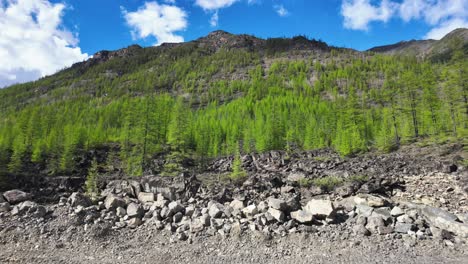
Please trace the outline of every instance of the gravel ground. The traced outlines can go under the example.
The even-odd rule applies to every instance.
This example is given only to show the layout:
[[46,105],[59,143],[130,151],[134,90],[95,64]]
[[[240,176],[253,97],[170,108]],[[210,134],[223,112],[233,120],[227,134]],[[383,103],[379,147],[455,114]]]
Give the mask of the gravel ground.
[[79,236],[66,243],[58,242],[52,239],[32,238],[28,240],[0,244],[0,263],[189,263],[344,263],[468,263],[468,249],[463,245],[447,246],[442,242],[434,240],[417,241],[407,237],[396,239],[387,236],[354,237],[344,240],[333,241],[326,237],[320,237],[321,233],[307,234],[293,234],[287,237],[267,239],[258,234],[253,233],[244,235],[240,238],[222,238],[218,235],[213,237],[198,237],[189,242],[172,242],[170,236],[163,231],[150,232],[142,228],[136,230],[126,231],[103,238],[93,239]]

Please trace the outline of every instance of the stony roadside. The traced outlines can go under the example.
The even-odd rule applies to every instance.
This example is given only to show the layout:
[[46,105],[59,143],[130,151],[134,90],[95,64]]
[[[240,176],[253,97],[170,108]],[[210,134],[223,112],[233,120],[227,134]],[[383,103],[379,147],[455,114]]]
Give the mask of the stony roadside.
[[[15,189],[0,194],[0,263],[240,263],[468,263],[468,193],[463,182],[467,177],[467,168],[451,166],[429,166],[436,163],[447,164],[436,159],[426,164],[427,156],[415,161],[401,155],[346,161],[301,157],[287,163],[281,153],[247,159],[247,164],[251,164],[250,175],[242,184],[208,185],[192,175],[183,175],[170,179],[156,176],[144,177],[138,180],[132,179],[109,180],[94,201],[81,192],[63,193],[58,201],[42,204],[32,194]],[[339,185],[333,191],[301,186],[297,181],[320,173],[323,168],[330,176],[352,171],[361,172],[367,170],[376,175],[358,183]],[[218,162],[217,170],[226,170],[225,162]]]

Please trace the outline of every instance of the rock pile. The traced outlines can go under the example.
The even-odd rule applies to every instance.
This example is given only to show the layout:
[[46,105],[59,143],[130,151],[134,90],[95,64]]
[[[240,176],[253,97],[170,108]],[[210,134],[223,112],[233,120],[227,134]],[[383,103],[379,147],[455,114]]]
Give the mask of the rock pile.
[[[75,225],[91,226],[105,223],[115,230],[126,228],[136,229],[141,225],[151,225],[160,230],[166,230],[172,233],[175,239],[184,240],[203,235],[238,236],[247,232],[255,232],[267,238],[278,236],[285,236],[292,233],[307,233],[316,232],[322,227],[335,228],[340,232],[356,236],[387,235],[395,238],[408,237],[421,240],[434,238],[453,243],[463,243],[468,237],[468,220],[466,214],[458,216],[438,208],[408,202],[396,204],[390,199],[379,195],[362,194],[332,201],[330,196],[318,196],[301,203],[297,196],[284,195],[270,196],[263,200],[250,200],[240,196],[231,200],[222,202],[212,199],[203,198],[198,195],[191,197],[180,196],[163,188],[155,192],[144,192],[145,188],[136,182],[114,181],[109,184],[98,201],[93,201],[85,195],[77,192],[68,197],[60,199],[59,206],[66,208]],[[16,190],[3,193],[0,203],[0,217],[46,218],[52,214],[53,207],[47,208],[25,199],[30,198],[29,194]]]

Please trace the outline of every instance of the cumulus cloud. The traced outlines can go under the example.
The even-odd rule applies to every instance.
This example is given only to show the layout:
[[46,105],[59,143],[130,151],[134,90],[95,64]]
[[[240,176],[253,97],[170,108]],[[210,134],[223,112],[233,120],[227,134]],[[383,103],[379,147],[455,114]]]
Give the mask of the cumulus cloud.
[[386,22],[393,17],[400,18],[406,22],[413,20],[422,20],[431,27],[430,31],[425,35],[425,38],[440,39],[448,33],[456,28],[468,26],[468,0],[404,0],[399,2],[388,0],[377,1],[365,0],[342,0],[341,13],[344,18],[344,27],[355,30],[368,30],[370,22],[381,21]]
[[62,23],[62,19],[65,5],[60,3],[53,4],[47,0],[0,0],[0,87],[7,86],[12,84],[25,82],[37,79],[41,77],[55,73],[56,71],[72,65],[73,63],[87,59],[88,55],[82,52],[78,45],[78,37],[65,28]]
[[228,7],[240,0],[196,0],[195,3],[197,5],[206,10],[212,10],[210,11],[216,10]]
[[289,11],[282,5],[275,5],[274,7],[275,11],[279,16],[284,17],[288,16],[289,15]]
[[122,11],[127,24],[132,28],[132,35],[135,40],[139,38],[143,39],[151,36],[155,37],[157,41],[154,45],[159,45],[165,42],[183,42],[184,38],[176,33],[186,29],[188,24],[187,19],[187,13],[182,9],[173,5],[163,4],[159,4],[156,2],[145,2],[145,4],[136,11],[130,12],[123,8]]
[[355,30],[368,30],[368,26],[371,21],[380,21],[387,22],[391,17],[396,10],[396,4],[386,0],[381,1],[380,5],[372,5],[370,0],[343,0],[341,8],[341,13],[344,17],[344,27]]

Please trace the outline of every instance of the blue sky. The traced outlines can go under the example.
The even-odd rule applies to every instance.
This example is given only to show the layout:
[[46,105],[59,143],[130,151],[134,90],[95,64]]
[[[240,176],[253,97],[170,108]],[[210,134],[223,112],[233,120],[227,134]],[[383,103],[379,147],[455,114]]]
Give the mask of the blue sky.
[[136,0],[0,0],[0,60],[7,63],[0,63],[0,87],[14,83],[32,80],[51,74],[78,61],[84,60],[99,50],[114,50],[134,44],[145,46],[157,45],[163,42],[189,41],[205,35],[214,30],[220,29],[235,33],[245,33],[264,38],[271,37],[290,37],[296,35],[305,35],[309,37],[323,40],[332,45],[364,50],[375,46],[389,44],[403,40],[433,38],[439,38],[457,27],[468,27],[468,0],[156,0],[152,1]]

